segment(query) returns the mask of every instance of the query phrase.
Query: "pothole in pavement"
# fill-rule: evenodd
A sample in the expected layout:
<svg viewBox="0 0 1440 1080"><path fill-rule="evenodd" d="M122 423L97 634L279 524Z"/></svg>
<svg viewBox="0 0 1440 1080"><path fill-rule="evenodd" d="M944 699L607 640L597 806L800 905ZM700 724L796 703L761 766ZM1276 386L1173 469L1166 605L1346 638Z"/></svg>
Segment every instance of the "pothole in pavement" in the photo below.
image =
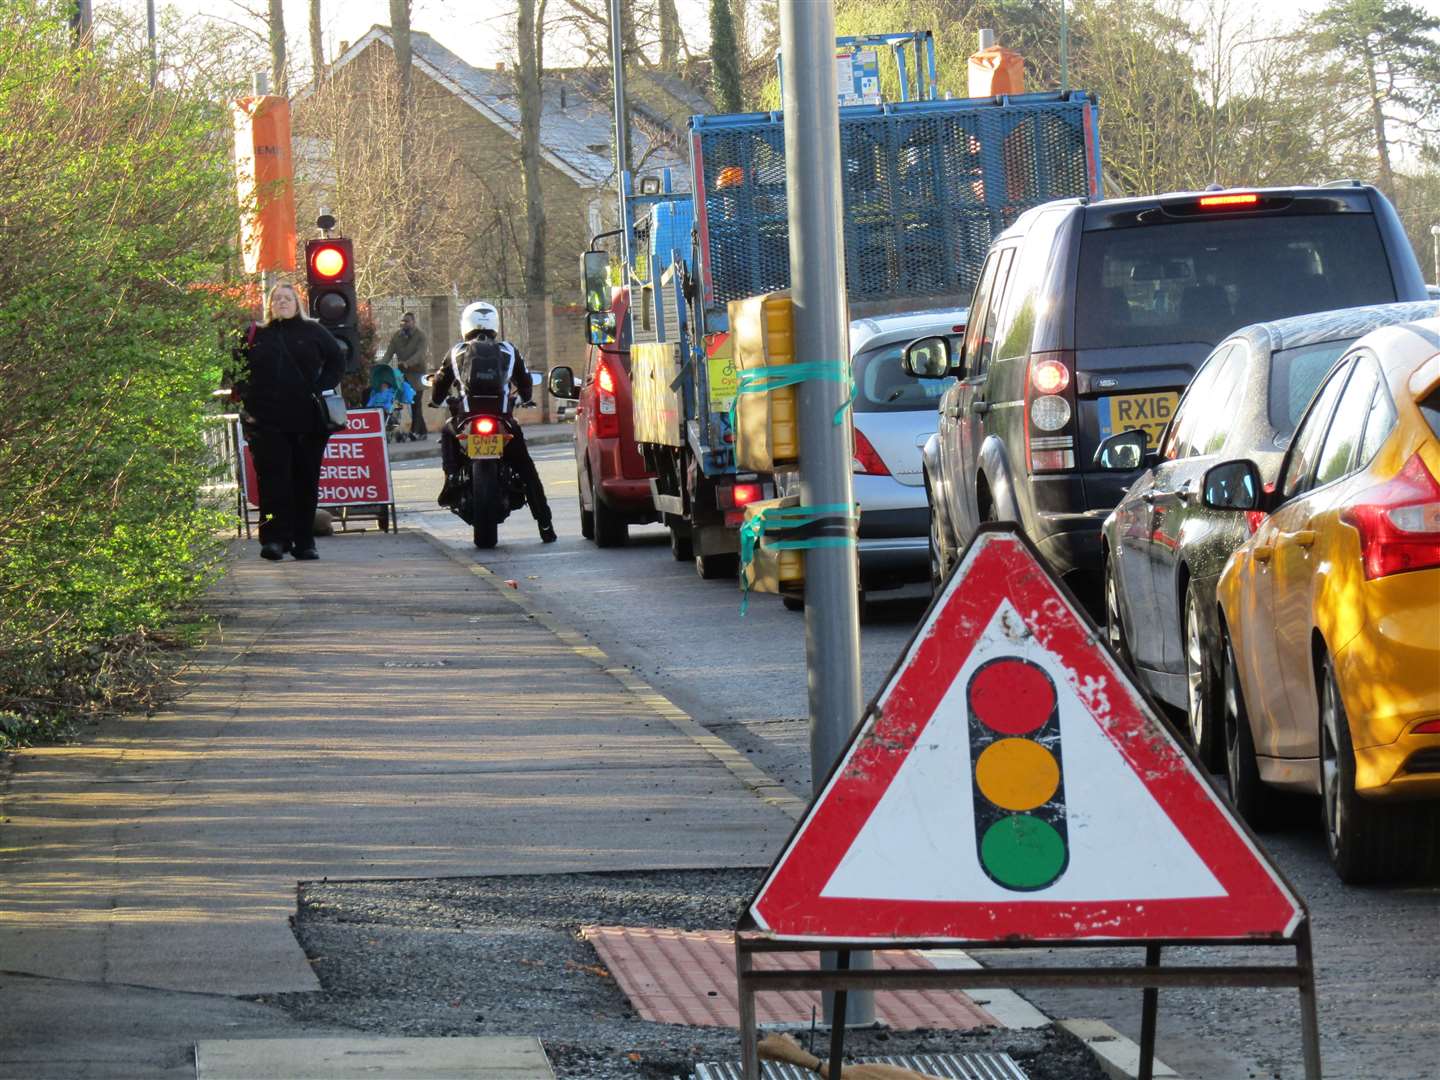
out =
<svg viewBox="0 0 1440 1080"><path fill-rule="evenodd" d="M669 928L679 932L729 928L761 879L762 868L510 876L400 881L305 882L301 884L294 930L323 988L317 993L265 996L301 1023L344 1027L371 1034L402 1036L534 1035L540 1037L560 1080L689 1077L698 1063L737 1059L738 1035L733 1029L644 1021L580 928L588 926ZM1033 1080L1103 1080L1103 1075L1081 1043L1056 1028L1016 1030L985 1028L957 1032L934 1029L856 1031L846 1035L847 1058L950 1053L1009 1053ZM802 1025L794 1030L803 1043L810 1036Z"/></svg>

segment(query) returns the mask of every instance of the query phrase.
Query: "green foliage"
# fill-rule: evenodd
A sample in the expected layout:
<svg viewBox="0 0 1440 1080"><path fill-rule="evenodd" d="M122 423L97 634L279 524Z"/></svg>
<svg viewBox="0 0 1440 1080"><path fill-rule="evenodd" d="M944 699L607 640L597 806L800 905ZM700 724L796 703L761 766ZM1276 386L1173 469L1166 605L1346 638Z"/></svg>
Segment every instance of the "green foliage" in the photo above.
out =
<svg viewBox="0 0 1440 1080"><path fill-rule="evenodd" d="M150 89L143 55L98 35L91 50L73 51L57 2L15 0L0 13L0 296L0 382L8 394L0 471L0 744L37 719L74 711L76 678L101 679L78 699L92 702L114 696L100 659L150 633L202 587L213 560L216 516L197 497L208 471L203 415L220 367L216 319L223 316L217 291L195 287L216 277L234 228L233 179L229 164L226 114L198 90Z"/></svg>
<svg viewBox="0 0 1440 1080"><path fill-rule="evenodd" d="M710 0L710 15L712 75L717 105L721 112L731 113L741 111L743 105L741 83L739 50L729 0Z"/></svg>

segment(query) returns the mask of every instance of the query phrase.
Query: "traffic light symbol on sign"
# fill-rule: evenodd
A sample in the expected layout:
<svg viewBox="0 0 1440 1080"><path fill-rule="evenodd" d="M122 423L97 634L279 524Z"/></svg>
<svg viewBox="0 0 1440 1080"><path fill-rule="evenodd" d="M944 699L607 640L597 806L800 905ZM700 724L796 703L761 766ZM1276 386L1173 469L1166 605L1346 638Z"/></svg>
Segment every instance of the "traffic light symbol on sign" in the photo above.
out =
<svg viewBox="0 0 1440 1080"><path fill-rule="evenodd" d="M1012 891L1035 891L1052 885L1065 871L1069 857L1061 752L1058 700L1053 680L1039 665L1016 657L1001 657L982 664L970 678L966 692L973 771L976 840L980 865L995 884Z"/></svg>
<svg viewBox="0 0 1440 1080"><path fill-rule="evenodd" d="M307 279L310 314L329 330L337 340L345 356L346 371L354 371L359 362L358 306L354 281L353 247L350 239L340 238L307 241L306 250Z"/></svg>

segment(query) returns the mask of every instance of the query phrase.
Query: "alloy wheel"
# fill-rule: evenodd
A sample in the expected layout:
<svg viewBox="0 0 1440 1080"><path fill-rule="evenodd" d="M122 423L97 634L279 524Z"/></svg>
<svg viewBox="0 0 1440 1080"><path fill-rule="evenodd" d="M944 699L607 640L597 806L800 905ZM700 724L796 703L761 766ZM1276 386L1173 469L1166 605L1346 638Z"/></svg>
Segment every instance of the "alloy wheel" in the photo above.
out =
<svg viewBox="0 0 1440 1080"><path fill-rule="evenodd" d="M1207 689L1204 683L1204 666L1206 662L1201 635L1199 613L1191 595L1187 590L1185 617L1185 647L1188 723L1192 745L1199 752L1207 745L1211 734L1207 729L1208 714L1203 696Z"/></svg>
<svg viewBox="0 0 1440 1080"><path fill-rule="evenodd" d="M1341 787L1342 780L1339 757L1339 724L1348 722L1341 714L1335 683L1332 677L1321 679L1321 761L1323 805L1328 847L1333 857L1339 851L1348 826L1345 814L1345 800L1342 796Z"/></svg>

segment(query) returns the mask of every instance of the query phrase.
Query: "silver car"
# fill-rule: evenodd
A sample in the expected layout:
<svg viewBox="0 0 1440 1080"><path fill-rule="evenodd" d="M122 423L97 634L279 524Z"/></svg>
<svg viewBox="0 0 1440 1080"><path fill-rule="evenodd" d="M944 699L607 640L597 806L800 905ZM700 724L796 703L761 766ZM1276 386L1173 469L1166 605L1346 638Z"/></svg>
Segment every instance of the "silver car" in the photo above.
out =
<svg viewBox="0 0 1440 1080"><path fill-rule="evenodd" d="M921 337L953 334L957 345L964 332L967 308L946 308L856 319L850 323L850 348L855 385L853 413L855 451L852 463L854 496L861 510L858 545L861 592L871 593L929 580L929 508L924 485L921 448L937 428L937 404L952 379L915 379L900 366L904 347ZM782 492L794 481L794 473L782 479ZM800 607L799 598L786 597L786 606Z"/></svg>

